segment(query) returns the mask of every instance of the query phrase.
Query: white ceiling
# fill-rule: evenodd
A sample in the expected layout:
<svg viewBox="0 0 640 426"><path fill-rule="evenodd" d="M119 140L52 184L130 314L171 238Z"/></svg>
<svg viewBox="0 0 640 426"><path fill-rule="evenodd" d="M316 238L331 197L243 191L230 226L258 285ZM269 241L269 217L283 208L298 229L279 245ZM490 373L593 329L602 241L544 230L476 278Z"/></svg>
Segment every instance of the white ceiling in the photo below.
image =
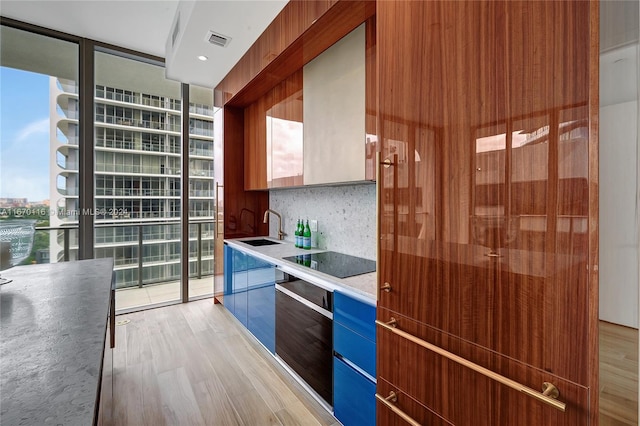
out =
<svg viewBox="0 0 640 426"><path fill-rule="evenodd" d="M166 58L167 78L207 87L215 87L243 55L286 4L288 0L201 0L197 1L173 0L93 0L87 1L59 0L1 0L0 5L0 15L25 22L119 46L152 55ZM211 45L204 40L209 29L230 37L231 41L226 48ZM170 38L178 10L180 15L180 28L173 47ZM209 58L205 63L197 59L200 54Z"/></svg>

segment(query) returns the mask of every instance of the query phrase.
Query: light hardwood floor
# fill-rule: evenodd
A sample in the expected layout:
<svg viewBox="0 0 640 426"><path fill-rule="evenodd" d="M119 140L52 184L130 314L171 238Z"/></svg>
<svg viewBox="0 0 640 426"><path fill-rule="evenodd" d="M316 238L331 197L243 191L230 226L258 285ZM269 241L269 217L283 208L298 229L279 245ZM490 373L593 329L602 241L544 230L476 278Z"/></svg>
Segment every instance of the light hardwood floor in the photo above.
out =
<svg viewBox="0 0 640 426"><path fill-rule="evenodd" d="M599 337L600 341L600 426L638 426L638 330L602 321L601 320Z"/></svg>
<svg viewBox="0 0 640 426"><path fill-rule="evenodd" d="M267 351L250 337L221 305L214 305L211 298L199 301L117 316L117 321L128 319L130 323L116 327L116 347L113 352L114 396L113 407L115 425L248 425L339 425L336 420L303 390L274 359L269 358Z"/></svg>
<svg viewBox="0 0 640 426"><path fill-rule="evenodd" d="M219 425L223 426L244 425L296 425L339 425L336 420L304 391L263 348L253 340L221 305L214 305L210 299L117 316L117 321L130 320L128 324L116 327L116 347L113 354L114 392L114 425ZM638 426L638 330L602 322L600 328L600 426Z"/></svg>

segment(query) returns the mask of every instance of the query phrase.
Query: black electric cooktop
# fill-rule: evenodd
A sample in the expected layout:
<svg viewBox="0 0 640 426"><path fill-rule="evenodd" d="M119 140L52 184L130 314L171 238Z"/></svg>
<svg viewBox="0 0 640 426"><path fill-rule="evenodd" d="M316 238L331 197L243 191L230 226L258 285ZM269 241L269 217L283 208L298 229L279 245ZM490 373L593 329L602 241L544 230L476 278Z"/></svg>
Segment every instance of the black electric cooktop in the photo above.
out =
<svg viewBox="0 0 640 426"><path fill-rule="evenodd" d="M376 271L376 262L371 260L358 257L335 252L328 251L317 253L300 255L285 257L283 259L339 278L345 278Z"/></svg>

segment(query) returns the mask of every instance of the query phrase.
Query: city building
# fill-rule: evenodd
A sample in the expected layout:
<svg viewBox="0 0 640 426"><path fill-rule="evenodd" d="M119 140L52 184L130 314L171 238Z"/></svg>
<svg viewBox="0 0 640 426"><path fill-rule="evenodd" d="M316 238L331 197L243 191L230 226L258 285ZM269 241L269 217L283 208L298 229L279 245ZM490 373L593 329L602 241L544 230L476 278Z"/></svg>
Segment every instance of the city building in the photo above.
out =
<svg viewBox="0 0 640 426"><path fill-rule="evenodd" d="M126 87L116 77L106 81L96 81L95 94L95 210L81 212L78 201L78 90L74 81L50 77L51 174L50 185L51 208L57 211L51 215L51 227L68 226L75 229L79 215L92 214L95 221L95 256L115 258L116 287L120 288L180 280L180 274L181 100L166 95L162 84L157 84L158 90L143 92L138 88ZM190 276L212 275L213 271L213 228L214 206L213 151L213 111L210 105L189 103L189 171L190 267ZM50 240L50 262L77 259L77 229L60 230Z"/></svg>

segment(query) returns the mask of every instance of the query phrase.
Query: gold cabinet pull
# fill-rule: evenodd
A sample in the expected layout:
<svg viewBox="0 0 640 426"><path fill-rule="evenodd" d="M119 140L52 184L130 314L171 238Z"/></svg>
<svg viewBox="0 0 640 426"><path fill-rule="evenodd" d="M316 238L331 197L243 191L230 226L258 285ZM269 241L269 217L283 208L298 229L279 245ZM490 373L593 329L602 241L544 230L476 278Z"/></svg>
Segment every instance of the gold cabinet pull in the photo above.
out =
<svg viewBox="0 0 640 426"><path fill-rule="evenodd" d="M560 396L559 391L556 386L549 382L543 382L542 390L543 395L547 396L551 398L556 399Z"/></svg>
<svg viewBox="0 0 640 426"><path fill-rule="evenodd" d="M388 328L395 328L397 324L397 320L393 317L391 317L389 321L385 323L384 322L380 322L377 320L376 319L376 323L381 323L379 324L383 325Z"/></svg>
<svg viewBox="0 0 640 426"><path fill-rule="evenodd" d="M388 397L384 397L377 393L375 395L376 399L377 399L386 406L397 415L412 426L421 426L421 424L413 419L407 414L398 408L394 403L397 402L397 395L395 392L391 391Z"/></svg>
<svg viewBox="0 0 640 426"><path fill-rule="evenodd" d="M548 382L543 385L543 391L541 392L535 390L490 370L423 340L397 328L397 322L394 317L388 322L383 322L376 319L376 324L393 333L416 344L425 348L461 365L471 369L511 388L526 394L563 412L566 412L566 404L557 400L560 394L559 390L555 386Z"/></svg>
<svg viewBox="0 0 640 426"><path fill-rule="evenodd" d="M390 292L392 288L390 284L391 283L385 282L380 288L380 290L387 292Z"/></svg>

